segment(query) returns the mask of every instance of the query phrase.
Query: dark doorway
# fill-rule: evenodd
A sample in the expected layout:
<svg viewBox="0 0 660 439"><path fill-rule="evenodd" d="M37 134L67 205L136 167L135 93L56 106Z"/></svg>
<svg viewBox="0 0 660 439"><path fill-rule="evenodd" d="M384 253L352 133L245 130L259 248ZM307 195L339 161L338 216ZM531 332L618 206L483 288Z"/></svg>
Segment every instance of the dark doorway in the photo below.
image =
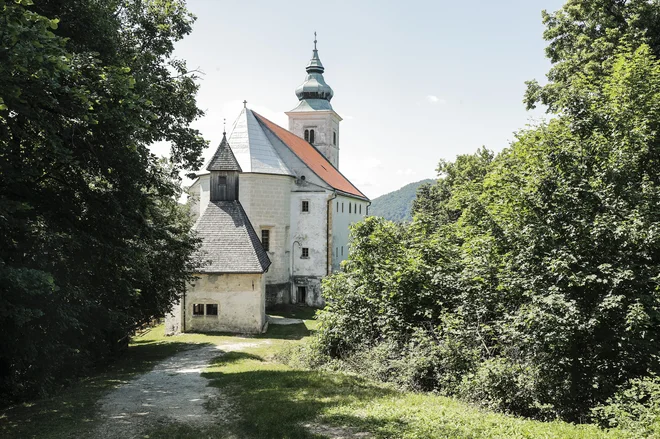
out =
<svg viewBox="0 0 660 439"><path fill-rule="evenodd" d="M296 303L303 304L307 303L306 302L306 287L304 286L298 286L297 289Z"/></svg>

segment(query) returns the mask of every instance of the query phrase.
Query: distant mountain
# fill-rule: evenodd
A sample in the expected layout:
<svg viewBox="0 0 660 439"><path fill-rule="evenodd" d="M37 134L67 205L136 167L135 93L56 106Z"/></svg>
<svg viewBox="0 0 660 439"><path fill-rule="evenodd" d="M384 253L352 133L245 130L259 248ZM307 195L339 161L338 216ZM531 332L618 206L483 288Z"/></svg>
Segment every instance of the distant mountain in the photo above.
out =
<svg viewBox="0 0 660 439"><path fill-rule="evenodd" d="M370 215L376 216L380 216L386 219L394 221L408 221L412 220L411 213L412 204L416 196L417 189L423 184L436 182L432 179L427 179L409 184L397 190L381 196L373 200L369 210Z"/></svg>

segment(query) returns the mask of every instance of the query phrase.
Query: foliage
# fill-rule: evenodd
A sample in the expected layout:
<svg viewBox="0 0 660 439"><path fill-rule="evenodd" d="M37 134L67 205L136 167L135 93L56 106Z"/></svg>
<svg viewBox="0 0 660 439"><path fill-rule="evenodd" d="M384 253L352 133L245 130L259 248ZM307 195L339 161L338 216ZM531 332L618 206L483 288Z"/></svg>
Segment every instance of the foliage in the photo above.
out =
<svg viewBox="0 0 660 439"><path fill-rule="evenodd" d="M408 184L395 191L383 195L373 199L369 208L369 214L375 216L379 216L391 221L399 222L404 221L408 222L412 220L412 206L419 188L424 185L432 184L435 180L430 179L427 179Z"/></svg>
<svg viewBox="0 0 660 439"><path fill-rule="evenodd" d="M496 156L484 149L438 165L439 182L418 192L412 224L397 225L371 217L353 227L351 251L342 271L323 282L328 305L319 315L318 357L359 365L358 370L416 389L432 389L479 403L487 407L542 419L559 417L571 421L587 421L593 407L603 404L628 382L660 371L660 136L660 63L642 35L626 31L617 38L607 56L591 54L599 59L598 68L573 70L568 81L554 83L551 109L558 113L552 121L518 132L515 143ZM573 8L600 3L595 1L570 1L557 16L574 12ZM556 59L554 69L569 69L569 60ZM632 2L627 7L642 7L641 2ZM550 44L557 50L563 39Z"/></svg>
<svg viewBox="0 0 660 439"><path fill-rule="evenodd" d="M594 414L603 426L625 429L632 432L638 437L660 437L660 381L655 375L632 380L604 404L594 409Z"/></svg>
<svg viewBox="0 0 660 439"><path fill-rule="evenodd" d="M191 272L196 239L190 235L189 216L176 201L180 194L178 175L180 168L198 168L205 141L188 125L201 114L194 103L197 86L182 61L172 58L173 43L190 32L193 19L180 1L142 0L89 1L85 0L0 0L0 125L0 313L3 329L0 339L0 393L14 398L45 391L61 380L114 354L135 328L169 310L173 301L183 292ZM172 162L163 163L147 150L151 143L163 140L172 143Z"/></svg>

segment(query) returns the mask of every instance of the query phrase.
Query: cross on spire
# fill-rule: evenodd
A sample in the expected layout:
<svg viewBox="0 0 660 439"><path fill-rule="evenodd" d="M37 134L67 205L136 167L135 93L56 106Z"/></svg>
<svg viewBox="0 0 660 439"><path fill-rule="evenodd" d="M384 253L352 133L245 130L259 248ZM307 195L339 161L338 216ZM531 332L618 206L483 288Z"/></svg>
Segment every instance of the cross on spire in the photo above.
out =
<svg viewBox="0 0 660 439"><path fill-rule="evenodd" d="M226 118L224 118L223 121L223 135L226 135Z"/></svg>
<svg viewBox="0 0 660 439"><path fill-rule="evenodd" d="M247 106L247 100L245 100L243 101L244 107L245 109Z"/></svg>
<svg viewBox="0 0 660 439"><path fill-rule="evenodd" d="M317 42L317 33L315 30L314 35L315 36L314 43L314 50L317 50L317 46L316 48Z"/></svg>

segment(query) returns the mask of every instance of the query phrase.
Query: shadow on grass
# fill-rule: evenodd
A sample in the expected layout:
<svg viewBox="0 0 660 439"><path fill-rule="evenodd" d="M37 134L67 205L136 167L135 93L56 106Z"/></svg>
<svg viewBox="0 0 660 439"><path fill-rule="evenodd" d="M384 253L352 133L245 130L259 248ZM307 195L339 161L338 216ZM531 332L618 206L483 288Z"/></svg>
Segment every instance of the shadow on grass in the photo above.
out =
<svg viewBox="0 0 660 439"><path fill-rule="evenodd" d="M266 313L270 315L283 317L288 318L294 318L306 320L311 320L315 319L317 308L313 308L305 306L286 304L280 304L278 305L269 306L266 310Z"/></svg>
<svg viewBox="0 0 660 439"><path fill-rule="evenodd" d="M52 397L14 405L0 411L0 437L24 438L46 438L83 437L95 425L96 403L105 393L145 372L149 371L159 362L179 352L189 349L202 347L209 344L197 344L173 342L162 343L158 342L143 342L139 340L130 345L123 355L115 358L112 362L92 370L88 376L81 379Z"/></svg>
<svg viewBox="0 0 660 439"><path fill-rule="evenodd" d="M314 424L324 411L335 406L370 400L391 395L394 391L378 387L358 377L323 372L294 370L253 370L246 370L231 365L247 360L262 360L258 357L247 353L233 352L216 359L216 366L229 366L220 372L208 372L203 375L211 380L210 385L218 387L234 401L238 403L237 408L242 415L235 426L237 436L243 438L278 438L304 439L326 437L314 428ZM384 421L376 419L369 419L369 430L377 429ZM363 425L356 419L344 418L349 426Z"/></svg>
<svg viewBox="0 0 660 439"><path fill-rule="evenodd" d="M316 331L312 330L309 330L304 323L297 323L299 324L281 325L269 324L268 331L264 334L259 334L254 338L269 339L277 339L298 340L311 335Z"/></svg>

